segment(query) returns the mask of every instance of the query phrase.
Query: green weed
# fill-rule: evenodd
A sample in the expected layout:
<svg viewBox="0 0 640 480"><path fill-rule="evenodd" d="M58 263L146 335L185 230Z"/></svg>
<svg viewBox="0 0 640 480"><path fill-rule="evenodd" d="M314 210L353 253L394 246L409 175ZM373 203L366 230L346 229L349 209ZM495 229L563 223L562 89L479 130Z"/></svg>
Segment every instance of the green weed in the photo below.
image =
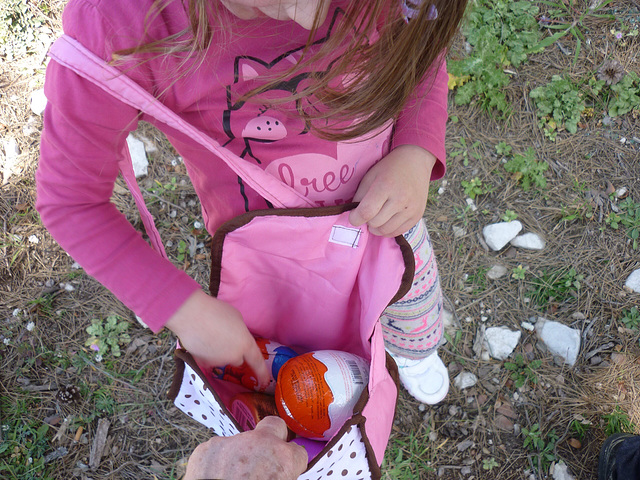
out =
<svg viewBox="0 0 640 480"><path fill-rule="evenodd" d="M496 153L501 156L509 156L511 155L512 147L505 142L501 140L496 146Z"/></svg>
<svg viewBox="0 0 640 480"><path fill-rule="evenodd" d="M512 278L516 279L517 280L524 280L525 278L527 268L520 264L512 270Z"/></svg>
<svg viewBox="0 0 640 480"><path fill-rule="evenodd" d="M385 454L383 469L385 473L383 478L387 479L402 480L412 480L417 478L421 478L427 473L432 473L436 471L431 465L431 460L432 456L430 452L431 447L423 438L412 431L408 436L401 438L398 437L391 440Z"/></svg>
<svg viewBox="0 0 640 480"><path fill-rule="evenodd" d="M514 154L513 157L504 164L505 170L512 174L513 179L519 183L526 192L532 187L541 189L546 188L547 184L544 174L548 168L548 164L543 161L537 161L535 158L535 150L530 146L524 154Z"/></svg>
<svg viewBox="0 0 640 480"><path fill-rule="evenodd" d="M534 101L537 111L536 113L539 119L538 125L550 140L555 141L558 131L565 129L571 133L577 133L577 124L586 107L585 102L579 88L570 80L554 74L550 82L531 91L530 96Z"/></svg>
<svg viewBox="0 0 640 480"><path fill-rule="evenodd" d="M540 50L535 48L541 37L536 19L539 8L529 1L479 0L471 4L467 22L462 31L473 50L467 58L460 60L448 60L448 70L459 86L456 92L455 101L458 105L471 103L475 97L479 104L487 110L496 109L506 115L510 112L511 108L504 92L504 87L509 84L510 78L504 70L510 66L517 67L525 61L529 53Z"/></svg>
<svg viewBox="0 0 640 480"><path fill-rule="evenodd" d="M42 10L38 11L38 2L27 2L23 0L3 0L0 4L0 55L5 57L9 61L35 53L48 41L48 37L51 31L45 24Z"/></svg>
<svg viewBox="0 0 640 480"><path fill-rule="evenodd" d="M609 86L614 95L612 100L610 101L608 113L610 117L620 116L640 107L640 78L636 72L630 70L619 83Z"/></svg>
<svg viewBox="0 0 640 480"><path fill-rule="evenodd" d="M476 177L469 181L463 180L462 179L461 184L464 190L465 195L470 198L474 200L477 196L489 193L494 190L491 186L487 186L483 184L482 180Z"/></svg>
<svg viewBox="0 0 640 480"><path fill-rule="evenodd" d="M583 419L574 419L570 425L570 429L573 433L574 436L581 440L584 439L585 435L589 430L592 424L590 421Z"/></svg>
<svg viewBox="0 0 640 480"><path fill-rule="evenodd" d="M490 471L494 470L492 469L499 466L499 465L495 459L496 458L490 457L492 458L486 459L486 458L482 460L482 466L483 470Z"/></svg>
<svg viewBox="0 0 640 480"><path fill-rule="evenodd" d="M606 437L617 433L633 433L636 427L630 420L628 415L617 405L611 413L602 415L602 419L606 422L605 431Z"/></svg>
<svg viewBox="0 0 640 480"><path fill-rule="evenodd" d="M529 450L536 453L538 457L538 468L542 468L543 472L547 472L550 466L556 459L554 451L558 437L554 429L545 436L541 430L538 423L536 423L529 429L523 426L522 430L522 434L524 438L523 442L523 446Z"/></svg>
<svg viewBox="0 0 640 480"><path fill-rule="evenodd" d="M84 343L96 352L96 361L105 357L110 351L112 355L116 357L120 356L120 345L127 345L130 341L130 336L124 332L130 327L129 322L122 320L116 315L107 316L106 323L99 319L93 319L91 327L87 327L86 332L92 336Z"/></svg>
<svg viewBox="0 0 640 480"><path fill-rule="evenodd" d="M627 236L632 240L632 247L635 251L638 247L638 241L640 237L640 203L636 203L629 197L625 198L618 206L620 210L619 218L619 222L626 230Z"/></svg>
<svg viewBox="0 0 640 480"><path fill-rule="evenodd" d="M521 354L517 354L515 357L513 362L504 362L504 368L512 372L510 378L514 381L514 385L516 389L521 387L530 382L534 384L538 384L538 379L535 371L540 367L542 362L539 360L534 360L526 364L524 358Z"/></svg>
<svg viewBox="0 0 640 480"><path fill-rule="evenodd" d="M53 478L50 471L53 467L48 467L45 463L45 454L50 448L50 443L48 437L49 426L41 421L30 418L30 410L33 406L30 400L20 399L16 401L8 397L0 397L0 409L3 413L2 426L2 434L0 444L0 478L18 478L27 480L36 479L48 479Z"/></svg>
<svg viewBox="0 0 640 480"><path fill-rule="evenodd" d="M509 222L517 219L519 215L515 212L511 210L506 210L504 214L500 217L502 221L507 222Z"/></svg>
<svg viewBox="0 0 640 480"><path fill-rule="evenodd" d="M481 157L477 150L477 148L480 144L479 140L470 145L469 146L464 138L460 138L459 141L453 143L453 149L449 155L453 158L462 158L464 166L469 166L469 157L479 160Z"/></svg>
<svg viewBox="0 0 640 480"><path fill-rule="evenodd" d="M628 310L623 310L622 315L621 321L624 323L625 327L631 330L640 330L640 311L635 306Z"/></svg>
<svg viewBox="0 0 640 480"><path fill-rule="evenodd" d="M588 18L609 19L615 19L614 15L595 13L608 5L613 0L604 0L595 8L588 7L581 12L578 8L578 2L574 0L569 0L561 2L555 2L542 0L539 3L550 7L543 17L546 28L550 30L558 30L554 34L542 40L537 46L539 48L545 48L555 43L566 35L571 35L575 38L576 44L576 48L574 56L574 64L576 63L580 52L582 43L585 39L582 29L584 31L584 20Z"/></svg>
<svg viewBox="0 0 640 480"><path fill-rule="evenodd" d="M553 302L562 303L568 300L575 298L581 287L581 283L584 279L584 275L578 273L573 267L568 270L543 271L539 277L536 277L531 281L532 289L529 294L533 303L542 308Z"/></svg>

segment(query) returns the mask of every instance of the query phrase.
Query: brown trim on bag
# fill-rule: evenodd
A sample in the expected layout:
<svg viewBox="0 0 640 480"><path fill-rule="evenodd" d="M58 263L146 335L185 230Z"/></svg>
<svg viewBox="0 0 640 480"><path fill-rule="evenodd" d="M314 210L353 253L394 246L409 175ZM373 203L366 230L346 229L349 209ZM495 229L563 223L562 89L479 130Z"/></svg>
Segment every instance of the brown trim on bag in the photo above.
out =
<svg viewBox="0 0 640 480"><path fill-rule="evenodd" d="M204 389L210 391L220 406L222 411L227 415L239 432L245 431L239 424L216 392L212 387L207 378L197 364L190 353L183 349L176 349L174 356L176 363L176 369L168 395L169 399L174 402L180 390L185 369L185 364L189 365L201 379L203 382Z"/></svg>
<svg viewBox="0 0 640 480"><path fill-rule="evenodd" d="M403 235L397 235L395 239L401 250L405 268L398 291L389 303L389 306L395 303L404 297L410 291L415 275L415 256L412 248L408 241L404 237Z"/></svg>
<svg viewBox="0 0 640 480"><path fill-rule="evenodd" d="M310 217L318 217L338 215L353 209L359 204L353 202L345 204L334 206L310 208L285 208L256 210L239 215L224 223L217 229L213 237L211 245L211 260L212 264L209 289L212 296L216 297L218 293L221 279L221 267L222 253L224 240L227 234L251 222L254 218L268 216Z"/></svg>

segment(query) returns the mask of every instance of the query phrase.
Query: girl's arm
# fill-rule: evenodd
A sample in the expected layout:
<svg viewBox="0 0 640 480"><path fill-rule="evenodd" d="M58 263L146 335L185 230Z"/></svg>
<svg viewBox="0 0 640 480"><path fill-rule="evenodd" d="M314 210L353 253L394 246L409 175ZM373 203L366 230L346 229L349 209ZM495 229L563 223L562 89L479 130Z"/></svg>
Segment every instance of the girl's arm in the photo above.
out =
<svg viewBox="0 0 640 480"><path fill-rule="evenodd" d="M236 310L202 292L200 285L151 248L110 201L121 155L128 132L136 128L138 112L116 100L94 85L54 62L49 63L45 87L48 103L44 116L40 163L37 173L37 208L44 224L55 239L86 271L109 289L156 332L169 322L173 331L179 335L182 345L190 351L203 367L246 362L253 368L262 384L268 382L268 373L257 346Z"/></svg>
<svg viewBox="0 0 640 480"><path fill-rule="evenodd" d="M361 202L359 206L350 213L350 221L355 227L367 223L372 233L384 236L397 236L409 230L423 216L428 194L430 181L441 178L445 171L445 130L447 118L447 75L444 55L435 77L427 77L412 96L396 122L394 134L392 151L369 170L363 178L354 197L354 201Z"/></svg>

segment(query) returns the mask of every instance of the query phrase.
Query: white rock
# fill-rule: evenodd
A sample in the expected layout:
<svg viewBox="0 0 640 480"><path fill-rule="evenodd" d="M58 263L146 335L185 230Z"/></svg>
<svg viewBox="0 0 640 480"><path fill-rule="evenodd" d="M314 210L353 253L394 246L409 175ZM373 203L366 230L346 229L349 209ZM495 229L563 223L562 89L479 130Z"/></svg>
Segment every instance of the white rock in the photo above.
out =
<svg viewBox="0 0 640 480"><path fill-rule="evenodd" d="M492 279L490 280L495 280L500 278L507 274L508 271L506 267L502 265L494 265L486 274L487 278Z"/></svg>
<svg viewBox="0 0 640 480"><path fill-rule="evenodd" d="M580 331L571 328L558 322L552 321L539 317L535 325L535 329L539 338L543 341L549 352L564 359L571 366L575 365L580 347Z"/></svg>
<svg viewBox="0 0 640 480"><path fill-rule="evenodd" d="M552 475L554 480L575 480L575 477L570 473L566 464L562 461L561 461L553 466L553 473Z"/></svg>
<svg viewBox="0 0 640 480"><path fill-rule="evenodd" d="M18 158L21 152L14 137L8 137L3 142L4 153L5 153L3 169L3 184L6 184L11 176L15 173L19 173L20 170L18 166Z"/></svg>
<svg viewBox="0 0 640 480"><path fill-rule="evenodd" d="M475 212L477 209L477 207L473 199L469 198L465 198L467 199L465 200L468 206L470 207L471 211Z"/></svg>
<svg viewBox="0 0 640 480"><path fill-rule="evenodd" d="M625 286L634 291L640 293L640 269L636 269L638 270L633 271L627 279L625 283Z"/></svg>
<svg viewBox="0 0 640 480"><path fill-rule="evenodd" d="M537 234L533 233L526 233L515 238L509 242L515 247L533 250L540 250L544 249L546 245L546 241L542 237Z"/></svg>
<svg viewBox="0 0 640 480"><path fill-rule="evenodd" d="M488 225L483 228L483 235L486 243L492 250L497 251L501 249L514 238L523 229L521 222L517 220L509 222L501 222Z"/></svg>
<svg viewBox="0 0 640 480"><path fill-rule="evenodd" d="M504 360L509 357L517 345L521 335L521 331L513 331L506 327L491 327L486 329L485 334L485 338L490 356L498 360Z"/></svg>
<svg viewBox="0 0 640 480"><path fill-rule="evenodd" d="M45 109L47 103L47 99L44 93L44 89L42 88L32 92L30 100L30 107L33 113L37 115L41 115Z"/></svg>
<svg viewBox="0 0 640 480"><path fill-rule="evenodd" d="M470 372L464 371L454 378L454 385L459 389L463 389L468 388L473 386L477 384L478 379L476 375Z"/></svg>
<svg viewBox="0 0 640 480"><path fill-rule="evenodd" d="M520 323L522 327L523 328L529 331L534 331L535 327L532 323L524 321Z"/></svg>
<svg viewBox="0 0 640 480"><path fill-rule="evenodd" d="M36 235L32 235L28 237L28 241L33 244L37 244L39 243L39 239Z"/></svg>
<svg viewBox="0 0 640 480"><path fill-rule="evenodd" d="M133 136L134 135L129 134L126 140L132 160L134 173L136 178L147 175L148 159L147 160L144 143Z"/></svg>
<svg viewBox="0 0 640 480"><path fill-rule="evenodd" d="M617 198L621 198L625 196L627 193L627 188L625 187L620 187L622 188L618 188L615 192L615 194Z"/></svg>

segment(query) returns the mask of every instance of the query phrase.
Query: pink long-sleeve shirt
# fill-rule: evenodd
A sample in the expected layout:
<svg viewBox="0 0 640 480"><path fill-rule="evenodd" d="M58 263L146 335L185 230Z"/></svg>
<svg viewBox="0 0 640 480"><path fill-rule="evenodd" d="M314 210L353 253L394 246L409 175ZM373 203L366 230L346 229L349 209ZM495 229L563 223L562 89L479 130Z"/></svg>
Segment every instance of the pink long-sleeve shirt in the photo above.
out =
<svg viewBox="0 0 640 480"><path fill-rule="evenodd" d="M183 159L200 201L207 231L213 232L221 223L247 210L266 208L266 202L239 180L222 162L189 137L158 122L103 92L100 88L53 61L48 65L45 90L48 101L44 116L40 161L37 173L37 208L46 227L62 247L91 275L97 279L157 332L200 285L151 248L110 201L122 150L129 132L135 130L138 120L148 121L164 132ZM364 142L330 142L315 137L291 111L297 107L286 103L272 109L256 102L239 102L239 97L255 85L259 78L288 69L298 59L309 33L294 23L265 19L241 21L220 7L221 23L229 27L208 50L201 64L194 69L180 57L145 58L145 62L124 63L118 67L178 115L244 159L254 163L315 201L320 206L350 201L367 169L391 148L406 144L422 146L439 158L432 174L432 181L444 175L447 76L443 61L434 79L427 79L411 98L392 129ZM70 0L63 15L64 31L104 60L111 60L113 52L136 45L141 40L163 39L186 29L189 18L182 1L172 1L161 13L144 23L153 0ZM283 98L304 87L304 74L278 86L266 94L274 98ZM327 20L316 36L321 41L331 34L332 21L341 14L334 1Z"/></svg>

